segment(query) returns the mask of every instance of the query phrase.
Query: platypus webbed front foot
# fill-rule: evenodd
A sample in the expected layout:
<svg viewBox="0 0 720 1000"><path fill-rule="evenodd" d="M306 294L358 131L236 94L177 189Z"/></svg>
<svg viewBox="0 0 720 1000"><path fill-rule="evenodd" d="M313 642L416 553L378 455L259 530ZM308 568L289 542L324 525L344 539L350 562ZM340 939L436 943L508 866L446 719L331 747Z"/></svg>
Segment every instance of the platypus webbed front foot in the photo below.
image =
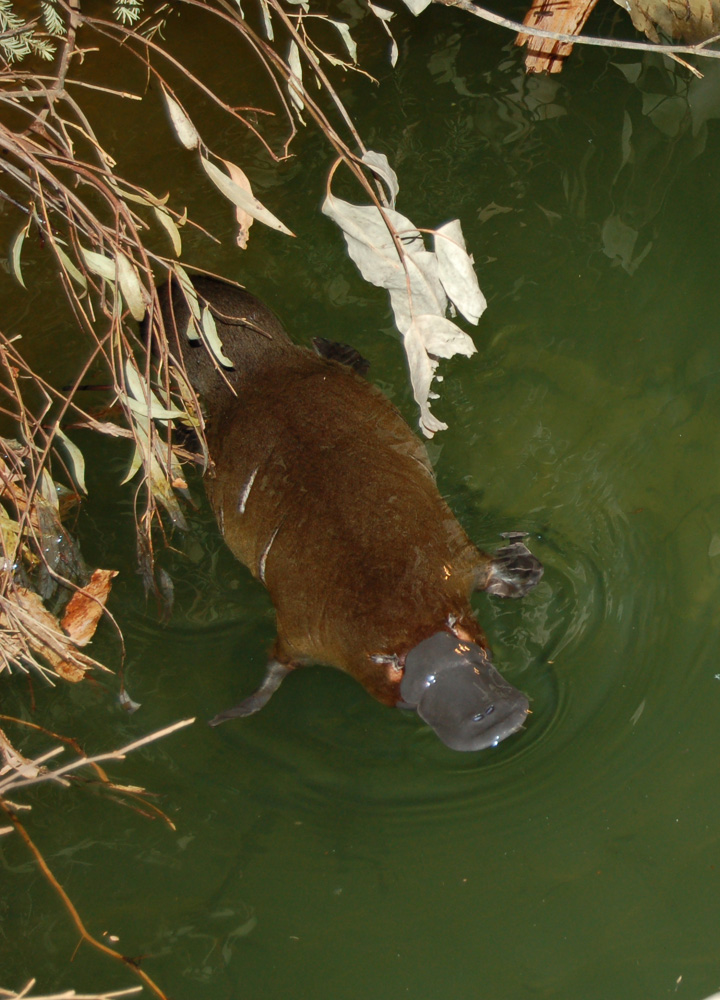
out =
<svg viewBox="0 0 720 1000"><path fill-rule="evenodd" d="M501 536L509 541L508 545L502 547L493 554L485 584L479 588L497 596L517 598L522 597L538 583L543 574L543 566L521 540L529 536L524 532L506 532Z"/></svg>
<svg viewBox="0 0 720 1000"><path fill-rule="evenodd" d="M233 718L245 717L255 713L265 706L284 679L293 668L281 663L273 658L268 663L265 675L258 689L251 695L236 706L220 713L209 721L209 725L216 726L223 722Z"/></svg>

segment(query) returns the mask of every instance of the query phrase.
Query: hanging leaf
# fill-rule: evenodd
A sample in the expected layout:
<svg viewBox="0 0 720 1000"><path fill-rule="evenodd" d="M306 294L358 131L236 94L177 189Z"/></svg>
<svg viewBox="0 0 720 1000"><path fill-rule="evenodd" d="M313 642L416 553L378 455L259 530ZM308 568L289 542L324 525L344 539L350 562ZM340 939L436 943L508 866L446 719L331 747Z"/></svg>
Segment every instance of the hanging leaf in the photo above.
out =
<svg viewBox="0 0 720 1000"><path fill-rule="evenodd" d="M212 181L229 201L245 210L249 215L268 226L289 236L295 235L257 200L252 194L247 192L205 157L201 155L201 164ZM227 165L228 161L221 161Z"/></svg>
<svg viewBox="0 0 720 1000"><path fill-rule="evenodd" d="M87 493L85 482L85 461L81 451L66 435L59 426L55 426L55 435L63 446L70 462L73 479L82 493Z"/></svg>
<svg viewBox="0 0 720 1000"><path fill-rule="evenodd" d="M393 209L380 210L374 205L353 205L328 193L321 211L342 228L349 255L365 279L388 290L397 328L403 336L414 396L420 408L420 427L428 437L446 426L430 412L429 400L436 397L430 390L440 357L448 358L458 354L469 356L476 351L472 339L445 317L449 305L444 282L457 299L459 308L476 322L485 305L472 268L472 262L465 250L459 223L452 223L440 228L436 245L453 243L450 253L445 246L443 259L426 249L421 234L411 221ZM375 152L363 158L383 179L393 195L397 194L397 179L384 156ZM395 240L388 226L394 230Z"/></svg>
<svg viewBox="0 0 720 1000"><path fill-rule="evenodd" d="M253 223L253 217L243 208L236 205L235 213L238 226L238 230L236 236L236 243L240 249L246 249L249 237L249 229ZM242 169L234 163L228 161L224 161L231 179L252 197L252 190L249 180Z"/></svg>
<svg viewBox="0 0 720 1000"><path fill-rule="evenodd" d="M164 406L153 392L147 386L145 380L136 369L128 358L125 364L125 376L127 389L131 395L120 393L119 398L135 413L147 417L148 411L151 418L165 421L184 416L184 411L173 408L168 408Z"/></svg>
<svg viewBox="0 0 720 1000"><path fill-rule="evenodd" d="M169 115L172 125L178 139L185 148L191 150L197 148L201 142L199 133L182 107L168 92L162 85L161 90Z"/></svg>
<svg viewBox="0 0 720 1000"><path fill-rule="evenodd" d="M414 15L417 16L425 10L434 0L402 0L405 4Z"/></svg>
<svg viewBox="0 0 720 1000"><path fill-rule="evenodd" d="M80 245L80 249L88 269L94 274L110 282L114 282L116 277L116 262L102 254L89 250Z"/></svg>
<svg viewBox="0 0 720 1000"><path fill-rule="evenodd" d="M163 421L173 420L185 416L184 411L176 408L167 408L162 406L162 404L153 397L150 403L149 414L152 419L157 419ZM130 410L139 415L148 415L148 406L147 402L134 399L134 398L123 393L119 393L119 398Z"/></svg>
<svg viewBox="0 0 720 1000"><path fill-rule="evenodd" d="M26 288L21 269L21 252L25 237L29 229L30 220L23 226L13 239L10 246L10 251L8 260L13 274L22 287Z"/></svg>
<svg viewBox="0 0 720 1000"><path fill-rule="evenodd" d="M202 322L203 336L212 352L221 364L229 368L233 368L233 363L223 352L222 344L220 340L214 318L208 305L205 305L202 311Z"/></svg>
<svg viewBox="0 0 720 1000"><path fill-rule="evenodd" d="M173 246L173 250L176 256L180 256L182 251L182 244L179 229L170 215L166 210L158 206L154 206L154 212L157 219L169 235Z"/></svg>
<svg viewBox="0 0 720 1000"><path fill-rule="evenodd" d="M133 318L138 322L142 320L146 311L146 305L147 293L142 284L135 268L128 258L119 251L116 256L118 280L122 291Z"/></svg>
<svg viewBox="0 0 720 1000"><path fill-rule="evenodd" d="M87 287L87 280L85 276L77 267L60 245L58 239L56 238L53 245L55 252L65 269L74 281L85 290Z"/></svg>
<svg viewBox="0 0 720 1000"><path fill-rule="evenodd" d="M346 23L338 21L328 18L327 20L335 27L341 36L347 50L353 63L357 63L357 46L351 35L349 27Z"/></svg>
<svg viewBox="0 0 720 1000"><path fill-rule="evenodd" d="M391 168L386 155L372 150L367 150L363 155L362 160L386 185L390 198L391 207L394 208L397 195L399 192L399 183L395 171Z"/></svg>
<svg viewBox="0 0 720 1000"><path fill-rule="evenodd" d="M261 8L266 35L269 41L274 41L274 32L267 0L260 0Z"/></svg>
<svg viewBox="0 0 720 1000"><path fill-rule="evenodd" d="M391 42L391 51L390 60L393 67L396 65L398 57L398 47L395 39L389 27L388 23L394 16L395 12L386 9L373 4L367 0L368 6L372 13L379 19Z"/></svg>
<svg viewBox="0 0 720 1000"><path fill-rule="evenodd" d="M291 100L299 110L304 110L302 75L302 66L298 47L294 39L290 45L287 62L289 68L292 74L288 80L288 89Z"/></svg>
<svg viewBox="0 0 720 1000"><path fill-rule="evenodd" d="M438 275L448 297L452 301L459 311L470 323L477 324L480 317L487 307L487 302L479 286L471 257L467 254L460 221L454 220L436 229L434 242L435 250L438 261Z"/></svg>

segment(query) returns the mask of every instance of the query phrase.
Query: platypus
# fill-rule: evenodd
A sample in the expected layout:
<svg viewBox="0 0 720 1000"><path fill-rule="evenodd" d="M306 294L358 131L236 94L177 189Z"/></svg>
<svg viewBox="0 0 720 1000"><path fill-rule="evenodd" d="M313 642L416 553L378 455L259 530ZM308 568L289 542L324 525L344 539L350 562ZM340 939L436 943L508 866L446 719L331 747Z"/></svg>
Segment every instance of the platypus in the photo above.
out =
<svg viewBox="0 0 720 1000"><path fill-rule="evenodd" d="M492 663L486 637L471 611L470 594L477 589L505 597L520 597L538 582L544 570L516 532L506 536L507 543L492 555L476 549L439 493L425 447L386 396L360 373L365 363L355 351L318 340L315 351L294 344L273 312L249 292L217 279L200 276L192 278L201 306L210 306L230 368L221 367L201 340L186 337L191 313L178 284L160 288L162 315L173 353L177 350L204 405L210 465L204 479L208 497L228 547L268 589L276 612L277 634L261 687L236 707L220 713L209 724L249 715L263 707L290 671L310 663L331 665L355 677L374 698L386 705L414 711L454 750L473 751L496 745L523 725L529 709L527 697L503 679Z"/></svg>

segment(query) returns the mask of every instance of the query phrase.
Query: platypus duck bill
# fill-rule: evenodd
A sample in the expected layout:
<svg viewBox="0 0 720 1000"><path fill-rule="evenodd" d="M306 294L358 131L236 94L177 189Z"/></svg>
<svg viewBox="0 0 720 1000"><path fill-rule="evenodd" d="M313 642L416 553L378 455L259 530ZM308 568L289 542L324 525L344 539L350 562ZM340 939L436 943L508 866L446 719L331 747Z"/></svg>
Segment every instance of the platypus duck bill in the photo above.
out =
<svg viewBox="0 0 720 1000"><path fill-rule="evenodd" d="M404 674L400 687L402 700L400 707L413 708L435 731L440 739L453 750L475 751L494 746L522 727L530 707L526 696L507 682L493 666L487 652L477 643L460 639L448 632L442 631L419 643L406 655Z"/></svg>

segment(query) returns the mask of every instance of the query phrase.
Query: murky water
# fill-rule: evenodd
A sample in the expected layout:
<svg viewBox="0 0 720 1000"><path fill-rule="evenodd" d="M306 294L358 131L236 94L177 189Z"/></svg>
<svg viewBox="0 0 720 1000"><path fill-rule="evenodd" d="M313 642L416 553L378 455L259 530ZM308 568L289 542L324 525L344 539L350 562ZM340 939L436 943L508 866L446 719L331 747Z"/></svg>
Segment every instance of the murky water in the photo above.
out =
<svg viewBox="0 0 720 1000"><path fill-rule="evenodd" d="M640 1000L666 996L699 1000L720 986L720 638L720 354L716 302L720 223L718 74L693 82L661 62L579 51L558 80L524 80L519 53L500 34L439 9L403 30L399 70L344 94L368 144L387 152L401 176L400 209L422 227L460 216L490 305L475 334L478 356L447 365L437 412L451 427L430 444L441 488L477 544L491 548L502 531L525 528L547 571L538 589L521 602L474 601L502 672L533 699L528 727L493 751L464 756L445 749L418 721L374 704L356 683L332 671L314 668L292 676L259 716L211 731L203 721L251 690L261 675L274 624L266 594L226 552L206 507L163 560L177 583L176 615L165 628L146 606L135 571L131 494L97 475L79 527L87 559L119 570L112 607L126 634L128 690L143 708L129 718L114 703L115 680L48 693L36 682L37 718L81 737L90 750L107 749L183 717L198 716L196 725L109 768L116 779L148 786L178 827L175 832L85 788L35 790L28 827L94 933L113 933L173 998L468 999ZM231 248L231 215L164 131L144 162L122 117L116 144L143 182L172 194L226 240L224 248L189 240L188 259L243 281L276 309L298 341L317 334L354 343L372 362L372 376L414 421L403 363L383 292L362 285L332 225L317 214L330 154L313 133L299 137L299 160L272 171L240 132L204 134L216 150L246 165L264 201L299 234L295 242L255 226L246 256ZM81 946L68 919L15 838L0 841L3 874L0 985L17 987L33 973L45 990L133 985L132 976ZM48 336L47 285L26 300L14 289L7 316L28 338ZM117 663L117 644L108 630L94 641L96 655ZM2 694L8 712L28 701L23 682ZM119 447L110 460L118 482L127 457ZM52 378L68 379L60 358Z"/></svg>

